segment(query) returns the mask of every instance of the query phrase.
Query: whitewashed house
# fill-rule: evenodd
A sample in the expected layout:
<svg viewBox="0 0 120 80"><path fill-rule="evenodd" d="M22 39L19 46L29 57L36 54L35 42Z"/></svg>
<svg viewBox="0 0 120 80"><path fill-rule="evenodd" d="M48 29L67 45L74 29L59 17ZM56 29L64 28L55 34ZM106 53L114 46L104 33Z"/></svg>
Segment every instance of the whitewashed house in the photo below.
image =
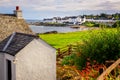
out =
<svg viewBox="0 0 120 80"><path fill-rule="evenodd" d="M47 22L56 23L70 23L74 24L83 23L87 20L86 19L84 16L83 18L80 16L71 16L67 17L59 18L61 17L55 17L48 19L44 19L43 22Z"/></svg>
<svg viewBox="0 0 120 80"><path fill-rule="evenodd" d="M86 22L86 17L84 16L82 21L83 23Z"/></svg>
<svg viewBox="0 0 120 80"><path fill-rule="evenodd" d="M43 22L45 23L49 22L47 23L52 23L53 21L53 19L51 18L47 19L44 19Z"/></svg>
<svg viewBox="0 0 120 80"><path fill-rule="evenodd" d="M69 18L67 17L65 17L61 19L62 23L69 22Z"/></svg>
<svg viewBox="0 0 120 80"><path fill-rule="evenodd" d="M57 19L55 18L53 18L52 21L52 23L57 23Z"/></svg>
<svg viewBox="0 0 120 80"><path fill-rule="evenodd" d="M59 17L53 17L53 23L61 23L61 18Z"/></svg>
<svg viewBox="0 0 120 80"><path fill-rule="evenodd" d="M72 17L68 17L68 22L70 22L74 24L78 21L77 20L76 18L78 17L74 16L70 16Z"/></svg>
<svg viewBox="0 0 120 80"><path fill-rule="evenodd" d="M86 19L86 21L95 22L101 23L112 22L116 22L116 20L111 20L113 19L109 20L104 20L96 19L98 20L92 19Z"/></svg>
<svg viewBox="0 0 120 80"><path fill-rule="evenodd" d="M78 16L76 19L77 22L81 22L82 20L81 16Z"/></svg>
<svg viewBox="0 0 120 80"><path fill-rule="evenodd" d="M14 33L2 41L0 43L0 80L56 80L56 50L41 39L36 36L22 33Z"/></svg>
<svg viewBox="0 0 120 80"><path fill-rule="evenodd" d="M68 17L68 22L70 22L74 24L78 24L83 23L87 20L86 19L85 17L77 16L70 16L72 17Z"/></svg>
<svg viewBox="0 0 120 80"><path fill-rule="evenodd" d="M61 18L59 17L54 17L52 18L44 19L43 22L48 23L62 23Z"/></svg>

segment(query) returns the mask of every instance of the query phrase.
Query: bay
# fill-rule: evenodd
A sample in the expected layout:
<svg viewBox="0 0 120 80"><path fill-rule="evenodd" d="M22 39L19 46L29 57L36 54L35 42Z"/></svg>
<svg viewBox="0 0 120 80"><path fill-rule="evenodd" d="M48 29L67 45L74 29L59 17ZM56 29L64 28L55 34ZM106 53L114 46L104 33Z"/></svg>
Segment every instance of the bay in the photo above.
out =
<svg viewBox="0 0 120 80"><path fill-rule="evenodd" d="M39 26L33 25L29 25L29 26L34 33L43 33L53 31L57 31L58 33L62 33L73 32L78 31L87 30L89 28L72 28L69 26L64 27L60 26L59 27L57 26Z"/></svg>

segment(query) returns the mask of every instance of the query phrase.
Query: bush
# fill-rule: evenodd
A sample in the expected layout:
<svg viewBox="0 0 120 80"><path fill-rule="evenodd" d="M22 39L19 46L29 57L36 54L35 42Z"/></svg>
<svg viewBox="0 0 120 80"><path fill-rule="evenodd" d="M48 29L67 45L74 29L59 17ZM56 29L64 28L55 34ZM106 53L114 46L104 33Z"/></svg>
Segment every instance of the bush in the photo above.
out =
<svg viewBox="0 0 120 80"><path fill-rule="evenodd" d="M97 61L95 62L102 64L100 63L105 63L106 60L115 60L119 58L120 56L120 30L118 29L102 29L104 30L100 30L96 32L97 31L91 31L90 34L90 38L86 40L84 40L82 44L77 44L75 48L74 49L74 53L72 54L76 54L76 56L73 60L75 65L77 65L79 69L83 69L86 65L87 59L89 59L91 64L93 64L94 61Z"/></svg>
<svg viewBox="0 0 120 80"><path fill-rule="evenodd" d="M117 21L111 26L115 28L117 27L120 27L120 21Z"/></svg>
<svg viewBox="0 0 120 80"><path fill-rule="evenodd" d="M89 58L91 62L91 63L95 60L99 63L105 63L106 60L115 60L119 58L120 56L120 34L118 30L116 31L110 31L102 30L97 33L92 32L91 36L90 34L91 37L87 40L83 41L84 44L82 45L78 45L80 46L80 50L81 56L80 55L78 60L82 60L83 56L86 61L88 57ZM85 66L85 65L86 64L80 61L79 64L76 65L80 66L82 65Z"/></svg>
<svg viewBox="0 0 120 80"><path fill-rule="evenodd" d="M110 26L104 23L92 22L85 21L87 22L84 23L82 24L88 27L107 27L105 28L109 27L110 27Z"/></svg>
<svg viewBox="0 0 120 80"><path fill-rule="evenodd" d="M74 61L75 57L78 57L74 54L69 55L71 56L66 56L62 61L62 65L74 65L75 61L75 59Z"/></svg>
<svg viewBox="0 0 120 80"><path fill-rule="evenodd" d="M100 24L95 22L91 22L86 21L86 22L82 24L89 27L99 27Z"/></svg>
<svg viewBox="0 0 120 80"><path fill-rule="evenodd" d="M83 25L90 27L98 27L98 25L96 23L92 22L85 22Z"/></svg>

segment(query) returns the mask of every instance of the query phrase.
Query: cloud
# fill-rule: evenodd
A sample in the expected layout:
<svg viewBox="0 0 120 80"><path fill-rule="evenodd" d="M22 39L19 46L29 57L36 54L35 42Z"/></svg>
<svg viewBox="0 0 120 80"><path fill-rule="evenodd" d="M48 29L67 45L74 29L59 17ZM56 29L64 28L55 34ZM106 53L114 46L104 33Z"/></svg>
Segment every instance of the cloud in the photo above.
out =
<svg viewBox="0 0 120 80"><path fill-rule="evenodd" d="M108 1L104 1L106 2L101 3L95 7L99 7L97 8L104 10L110 10L108 9L115 10L119 10L120 8L120 4L119 6L120 2L120 1L116 1L110 0Z"/></svg>
<svg viewBox="0 0 120 80"><path fill-rule="evenodd" d="M14 6L18 5L24 7L24 8L28 8L39 11L42 10L47 10L62 11L69 11L84 10L107 10L111 8L111 9L118 10L120 9L120 5L119 7L120 1L118 0L30 0L32 1L28 0L0 0L0 6L8 7L10 6Z"/></svg>
<svg viewBox="0 0 120 80"><path fill-rule="evenodd" d="M120 10L120 5L119 7L120 1L120 0L0 0L0 14L1 12L6 13L12 13L11 9L12 10L15 9L15 6L20 6L23 11L23 16L26 18L38 18L36 19L45 17L60 16L77 15L84 14L96 14L104 12L107 13L107 12L112 13L119 12Z"/></svg>

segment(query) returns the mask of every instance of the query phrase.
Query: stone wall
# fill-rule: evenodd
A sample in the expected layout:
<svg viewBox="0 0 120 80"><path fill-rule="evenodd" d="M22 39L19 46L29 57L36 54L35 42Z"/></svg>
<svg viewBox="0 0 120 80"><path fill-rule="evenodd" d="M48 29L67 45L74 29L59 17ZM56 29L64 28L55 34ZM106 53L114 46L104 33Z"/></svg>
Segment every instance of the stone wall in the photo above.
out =
<svg viewBox="0 0 120 80"><path fill-rule="evenodd" d="M16 19L18 18L11 14L0 14L0 41L1 41L14 32L21 32L22 33L33 34L28 25L25 21L24 19Z"/></svg>

